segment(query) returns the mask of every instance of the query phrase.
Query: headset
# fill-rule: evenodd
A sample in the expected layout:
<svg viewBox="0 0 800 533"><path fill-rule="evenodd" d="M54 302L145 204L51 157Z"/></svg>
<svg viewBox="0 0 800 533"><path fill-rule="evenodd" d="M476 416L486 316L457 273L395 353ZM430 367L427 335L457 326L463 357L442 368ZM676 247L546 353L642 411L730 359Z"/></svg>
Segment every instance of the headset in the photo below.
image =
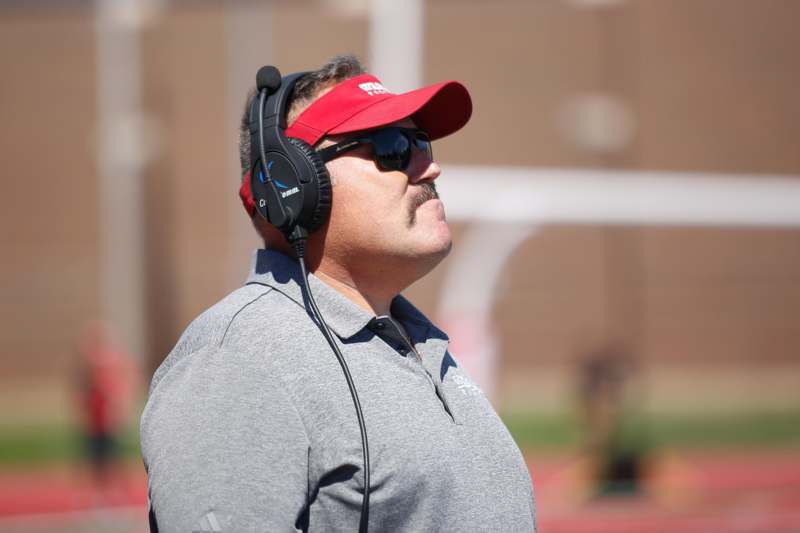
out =
<svg viewBox="0 0 800 533"><path fill-rule="evenodd" d="M344 373L357 415L362 443L364 483L359 533L366 533L368 529L370 482L369 448L363 414L357 392L346 362L311 293L304 257L306 237L326 222L330 211L332 197L330 177L322 159L307 142L285 136L287 104L295 85L307 72L299 72L283 77L275 66L263 66L256 74L257 93L250 104L249 121L251 165L250 172L250 185L257 213L282 232L294 249L299 263L307 311L315 321L335 355Z"/></svg>
<svg viewBox="0 0 800 533"><path fill-rule="evenodd" d="M307 72L298 72L282 78L279 70L271 65L260 68L256 77L258 92L251 102L249 116L251 166L250 171L251 189L258 214L283 233L290 243L303 239L322 225L329 215L332 196L330 178L324 163L315 150L305 141L285 136L287 104L296 83Z"/></svg>

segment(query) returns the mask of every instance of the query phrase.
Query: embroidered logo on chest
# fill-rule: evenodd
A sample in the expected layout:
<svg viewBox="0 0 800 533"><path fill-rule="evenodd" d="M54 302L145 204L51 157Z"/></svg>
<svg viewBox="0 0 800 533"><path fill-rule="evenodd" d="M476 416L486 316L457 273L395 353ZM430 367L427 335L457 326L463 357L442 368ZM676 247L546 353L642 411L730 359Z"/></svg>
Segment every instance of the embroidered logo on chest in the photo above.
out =
<svg viewBox="0 0 800 533"><path fill-rule="evenodd" d="M456 384L463 395L467 396L475 396L483 394L481 390L478 386L465 376L457 374L452 375L452 379Z"/></svg>

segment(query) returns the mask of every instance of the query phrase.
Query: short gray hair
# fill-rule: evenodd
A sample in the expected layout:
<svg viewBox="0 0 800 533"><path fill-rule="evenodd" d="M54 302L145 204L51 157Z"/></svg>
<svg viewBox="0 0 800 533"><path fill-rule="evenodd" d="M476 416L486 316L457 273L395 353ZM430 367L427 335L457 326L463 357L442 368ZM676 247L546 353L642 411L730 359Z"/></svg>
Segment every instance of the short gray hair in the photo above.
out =
<svg viewBox="0 0 800 533"><path fill-rule="evenodd" d="M346 80L365 73L365 68L355 56L350 54L336 55L318 69L308 73L297 81L293 92L288 101L287 123L291 124L303 111L313 103L322 91ZM256 94L256 89L252 88L248 93L240 124L239 135L239 149L242 180L251 168L252 160L250 149L249 117L250 105Z"/></svg>

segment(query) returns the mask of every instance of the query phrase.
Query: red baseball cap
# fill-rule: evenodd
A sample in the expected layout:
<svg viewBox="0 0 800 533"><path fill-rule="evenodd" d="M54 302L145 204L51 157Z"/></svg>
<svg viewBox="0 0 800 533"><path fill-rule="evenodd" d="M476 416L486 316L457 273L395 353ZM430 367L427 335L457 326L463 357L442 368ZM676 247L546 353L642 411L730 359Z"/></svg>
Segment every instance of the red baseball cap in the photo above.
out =
<svg viewBox="0 0 800 533"><path fill-rule="evenodd" d="M341 82L306 108L286 130L286 136L301 139L313 146L326 135L341 134L372 129L390 124L411 117L418 127L427 133L432 141L459 131L468 122L472 111L471 98L466 88L458 81L447 81L399 94L389 92L376 77L370 74L364 74ZM250 190L250 177L245 176L239 193L245 208L252 218L256 207Z"/></svg>

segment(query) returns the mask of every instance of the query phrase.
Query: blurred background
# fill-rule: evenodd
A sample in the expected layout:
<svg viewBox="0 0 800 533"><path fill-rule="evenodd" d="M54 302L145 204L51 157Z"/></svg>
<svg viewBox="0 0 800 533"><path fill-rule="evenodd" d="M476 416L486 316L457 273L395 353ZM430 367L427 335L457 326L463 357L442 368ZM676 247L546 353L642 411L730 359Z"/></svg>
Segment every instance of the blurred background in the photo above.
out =
<svg viewBox="0 0 800 533"><path fill-rule="evenodd" d="M793 0L105 0L6 0L0 3L1 202L0 330L0 531L146 531L146 482L138 451L137 424L150 376L192 318L243 282L252 249L260 245L238 200L237 123L258 66L275 63L284 73L317 67L336 53L355 53L395 92L450 78L464 82L473 94L474 116L465 129L433 147L443 171L439 186L455 236L454 252L436 271L407 290L407 296L451 335L454 353L488 394L526 455L534 481L541 532L800 532L800 62L800 3Z"/></svg>

